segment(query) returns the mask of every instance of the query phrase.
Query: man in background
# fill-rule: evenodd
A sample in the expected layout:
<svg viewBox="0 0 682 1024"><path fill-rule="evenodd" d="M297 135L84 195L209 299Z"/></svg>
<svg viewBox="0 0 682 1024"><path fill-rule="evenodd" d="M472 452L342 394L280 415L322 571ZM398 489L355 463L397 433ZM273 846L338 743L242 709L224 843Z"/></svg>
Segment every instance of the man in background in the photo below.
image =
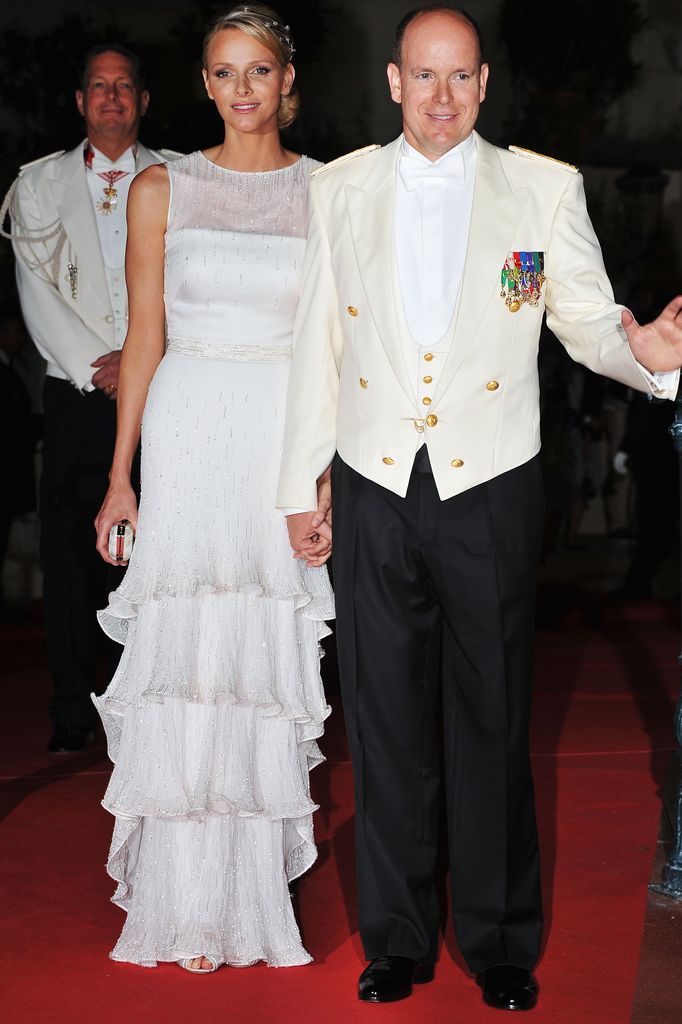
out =
<svg viewBox="0 0 682 1024"><path fill-rule="evenodd" d="M54 731L47 748L54 753L80 751L93 739L96 715L89 693L99 689L96 678L100 637L95 612L104 605L112 584L107 567L95 552L93 522L106 489L116 430L116 400L120 355L127 328L127 300L124 271L127 194L136 172L178 154L151 151L138 142L138 128L150 102L139 57L124 47L114 44L97 46L87 53L75 103L85 122L86 139L69 152L56 153L22 167L8 198L21 308L29 334L47 364L44 391L44 448L39 500L40 556L43 577L49 667L55 688L49 707Z"/></svg>

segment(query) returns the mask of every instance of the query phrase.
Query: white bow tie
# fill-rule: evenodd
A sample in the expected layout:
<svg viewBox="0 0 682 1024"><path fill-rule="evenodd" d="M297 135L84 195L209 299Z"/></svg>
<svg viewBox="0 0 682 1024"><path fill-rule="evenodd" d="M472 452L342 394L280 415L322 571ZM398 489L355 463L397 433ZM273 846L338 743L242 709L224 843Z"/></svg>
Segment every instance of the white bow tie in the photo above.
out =
<svg viewBox="0 0 682 1024"><path fill-rule="evenodd" d="M117 173L121 173L129 175L135 171L135 167L134 160L122 160L114 164L107 160L99 160L95 157L92 164L92 170L97 174Z"/></svg>
<svg viewBox="0 0 682 1024"><path fill-rule="evenodd" d="M115 172L122 172L130 174L135 172L135 156L131 148L129 149L117 160L115 164L97 151L92 150L92 158L89 165L92 171L97 174Z"/></svg>
<svg viewBox="0 0 682 1024"><path fill-rule="evenodd" d="M404 186L409 191L415 190L428 181L440 181L450 185L460 185L465 183L465 169L463 153L459 152L449 156L444 162L430 163L424 163L413 158L403 156L399 163L399 173Z"/></svg>

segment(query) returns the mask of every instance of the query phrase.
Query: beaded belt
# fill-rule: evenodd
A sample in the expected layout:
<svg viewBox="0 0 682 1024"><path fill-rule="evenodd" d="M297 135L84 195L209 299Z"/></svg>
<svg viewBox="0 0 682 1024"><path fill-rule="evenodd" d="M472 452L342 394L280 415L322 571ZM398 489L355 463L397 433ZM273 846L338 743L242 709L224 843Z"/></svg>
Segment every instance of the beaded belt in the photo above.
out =
<svg viewBox="0 0 682 1024"><path fill-rule="evenodd" d="M226 343L212 343L190 339L173 337L168 339L166 348L167 352L196 357L232 361L289 361L292 356L292 346L283 347L250 345L237 345Z"/></svg>

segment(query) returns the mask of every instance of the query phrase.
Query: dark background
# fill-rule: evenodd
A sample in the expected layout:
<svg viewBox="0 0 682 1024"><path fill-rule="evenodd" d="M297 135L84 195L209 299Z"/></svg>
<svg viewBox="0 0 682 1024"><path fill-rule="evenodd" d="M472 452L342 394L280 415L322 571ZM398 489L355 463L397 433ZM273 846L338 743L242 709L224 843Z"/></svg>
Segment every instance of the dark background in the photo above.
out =
<svg viewBox="0 0 682 1024"><path fill-rule="evenodd" d="M517 144L579 165L585 177L588 203L618 300L631 306L642 322L655 315L682 287L682 2L673 0L474 0L466 7L480 22L491 75L478 127L482 135L497 145ZM120 0L98 5L89 0L17 0L0 11L0 140L0 195L10 186L22 164L77 144L84 132L73 102L83 55L93 42L121 41L142 54L152 100L140 134L145 144L187 152L219 142L223 127L204 91L200 65L201 40L210 17L230 5L198 0ZM414 6L414 0L283 0L275 5L292 27L296 47L295 62L302 101L301 117L285 136L286 145L324 161L370 142L386 143L400 132L400 111L388 95L385 70L397 21ZM630 400L571 362L546 331L540 345L542 400L543 460L548 495L550 551L561 533L570 539L576 533L588 501L612 487L610 461L624 434L622 416L609 428L609 406ZM0 316L14 317L17 310L11 245L0 239ZM663 411L645 415L646 430L637 429L643 452L662 450L667 460L673 456L665 421L652 433L653 415L670 417L673 408L667 402ZM13 363L28 381L34 413L39 415L42 362L28 343ZM646 485L655 506L669 503L652 481ZM657 480L670 480L669 463L657 472ZM603 452L599 467L590 466L599 443ZM587 412L592 425L582 426Z"/></svg>
<svg viewBox="0 0 682 1024"><path fill-rule="evenodd" d="M579 165L585 174L592 213L618 297L624 302L634 286L661 300L679 290L682 207L682 6L678 0L575 0L569 5L548 0L477 0L467 8L480 20L492 77L479 124L480 132L497 145L519 144ZM203 31L212 14L229 6L200 0L123 0L109 4L30 0L0 14L0 138L2 142L1 191L9 186L21 164L76 144L83 134L73 97L83 52L95 41L118 40L141 52L147 68L152 101L141 132L145 144L188 151L220 140L222 127L204 93L199 60ZM413 4L405 0L287 0L276 5L292 26L297 51L295 61L303 105L300 119L287 134L287 145L324 161L369 142L386 142L400 131L399 109L389 99L385 76L395 24ZM12 279L9 245L0 247L0 303L11 295Z"/></svg>

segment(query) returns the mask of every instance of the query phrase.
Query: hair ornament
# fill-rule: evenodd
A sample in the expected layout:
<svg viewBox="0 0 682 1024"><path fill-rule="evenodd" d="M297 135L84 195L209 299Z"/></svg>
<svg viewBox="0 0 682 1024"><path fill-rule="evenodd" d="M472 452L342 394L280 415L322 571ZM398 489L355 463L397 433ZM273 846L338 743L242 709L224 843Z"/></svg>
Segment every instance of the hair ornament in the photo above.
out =
<svg viewBox="0 0 682 1024"><path fill-rule="evenodd" d="M245 4L239 8L236 8L227 16L236 18L242 15L247 15L258 20L268 29L274 32L277 36L286 46L289 52L289 59L291 59L296 51L293 42L290 25L285 25L280 21L269 18L264 13Z"/></svg>

